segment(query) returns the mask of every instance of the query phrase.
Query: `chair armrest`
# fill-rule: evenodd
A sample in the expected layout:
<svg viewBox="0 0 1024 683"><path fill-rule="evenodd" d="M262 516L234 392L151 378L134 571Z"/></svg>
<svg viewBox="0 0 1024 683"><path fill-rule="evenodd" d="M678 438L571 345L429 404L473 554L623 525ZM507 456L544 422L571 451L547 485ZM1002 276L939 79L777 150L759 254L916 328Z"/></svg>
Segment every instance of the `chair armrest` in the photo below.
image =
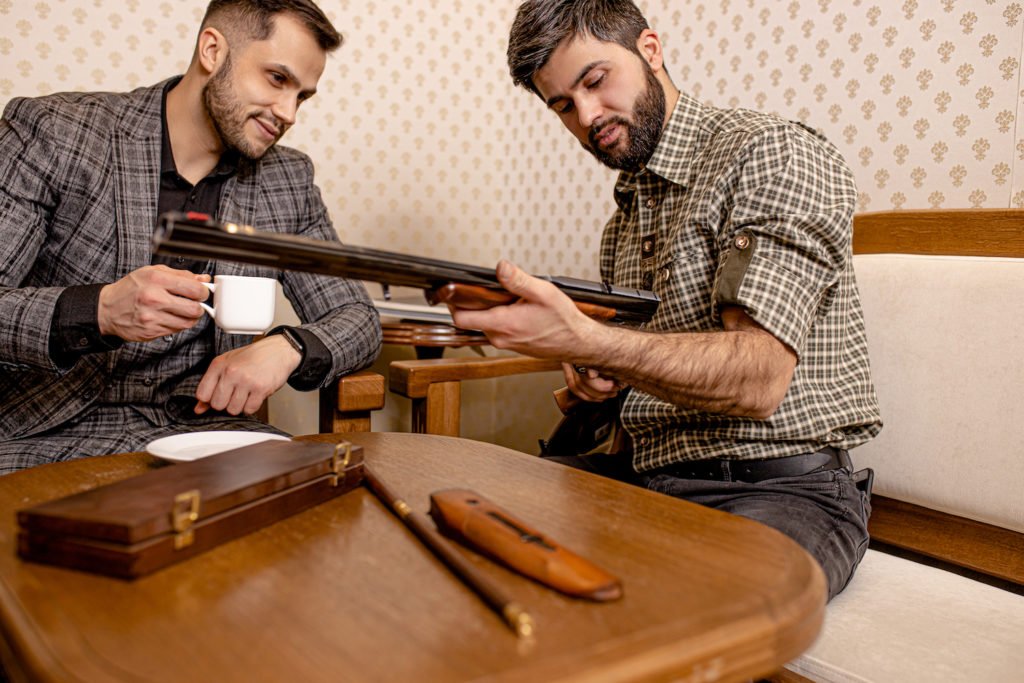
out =
<svg viewBox="0 0 1024 683"><path fill-rule="evenodd" d="M319 433L338 433L370 431L370 412L384 407L385 393L384 377L378 373L365 370L344 376L319 392Z"/></svg>
<svg viewBox="0 0 1024 683"><path fill-rule="evenodd" d="M412 399L413 432L460 436L461 380L484 379L515 375L560 370L560 361L520 357L479 358L459 358L400 361L391 363L389 373L389 388L398 394Z"/></svg>
<svg viewBox="0 0 1024 683"><path fill-rule="evenodd" d="M410 398L425 398L430 384L446 382L458 382L462 380L483 379L514 375L557 370L561 369L560 361L523 357L494 357L490 358L454 358L423 360L395 361L391 363L389 373L390 390Z"/></svg>

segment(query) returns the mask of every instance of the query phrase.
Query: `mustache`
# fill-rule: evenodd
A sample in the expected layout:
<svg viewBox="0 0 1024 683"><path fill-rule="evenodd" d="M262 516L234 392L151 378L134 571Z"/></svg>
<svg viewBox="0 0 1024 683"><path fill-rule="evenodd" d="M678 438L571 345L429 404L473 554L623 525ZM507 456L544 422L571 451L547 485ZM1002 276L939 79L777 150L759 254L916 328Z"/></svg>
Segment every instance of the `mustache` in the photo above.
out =
<svg viewBox="0 0 1024 683"><path fill-rule="evenodd" d="M588 133L588 141L593 149L597 149L598 145L597 140L604 130L613 125L620 125L628 130L631 126L630 122L620 116L615 116L608 120L599 122L599 125L593 125Z"/></svg>

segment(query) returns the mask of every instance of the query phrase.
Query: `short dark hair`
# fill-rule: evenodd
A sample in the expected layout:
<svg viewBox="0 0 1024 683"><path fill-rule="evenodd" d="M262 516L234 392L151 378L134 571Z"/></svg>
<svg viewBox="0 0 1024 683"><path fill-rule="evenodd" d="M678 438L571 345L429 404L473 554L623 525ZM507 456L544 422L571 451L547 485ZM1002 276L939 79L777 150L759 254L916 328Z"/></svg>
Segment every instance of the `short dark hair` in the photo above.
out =
<svg viewBox="0 0 1024 683"><path fill-rule="evenodd" d="M274 28L274 18L280 14L289 14L298 20L312 33L321 49L328 53L332 52L342 45L343 38L320 8L311 0L211 0L208 6L201 25L204 28L211 25L227 35L241 36L243 41L256 40L265 40L271 36Z"/></svg>
<svg viewBox="0 0 1024 683"><path fill-rule="evenodd" d="M636 42L642 32L650 26L632 0L526 0L519 7L510 32L507 60L513 83L540 95L533 82L533 77L549 60L553 52L565 39L589 36L605 42L615 43L639 55Z"/></svg>

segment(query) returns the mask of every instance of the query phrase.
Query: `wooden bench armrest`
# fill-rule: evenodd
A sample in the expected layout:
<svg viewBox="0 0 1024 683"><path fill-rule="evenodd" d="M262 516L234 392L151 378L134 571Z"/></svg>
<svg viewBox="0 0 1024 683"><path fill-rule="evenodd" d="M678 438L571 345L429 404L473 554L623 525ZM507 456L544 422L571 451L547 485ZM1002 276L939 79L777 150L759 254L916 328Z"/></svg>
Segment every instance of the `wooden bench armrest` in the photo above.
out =
<svg viewBox="0 0 1024 683"><path fill-rule="evenodd" d="M340 377L336 382L320 391L319 402L319 433L340 433L370 431L370 415L371 411L383 408L385 400L385 385L383 375L367 370Z"/></svg>
<svg viewBox="0 0 1024 683"><path fill-rule="evenodd" d="M954 209L950 210L924 210L888 211L861 213L854 216L853 249L855 254L899 253L926 255L945 255L999 257L1024 257L1024 212L1017 209Z"/></svg>
<svg viewBox="0 0 1024 683"><path fill-rule="evenodd" d="M389 373L389 384L391 391L412 399L413 432L458 436L460 431L461 380L484 379L523 374L561 370L561 362L525 357L497 357L493 358L458 358L427 360L398 361L391 363Z"/></svg>
<svg viewBox="0 0 1024 683"><path fill-rule="evenodd" d="M875 494L872 498L872 512L869 522L869 531L873 541L969 569L976 572L1024 586L1024 534L1011 530Z"/></svg>

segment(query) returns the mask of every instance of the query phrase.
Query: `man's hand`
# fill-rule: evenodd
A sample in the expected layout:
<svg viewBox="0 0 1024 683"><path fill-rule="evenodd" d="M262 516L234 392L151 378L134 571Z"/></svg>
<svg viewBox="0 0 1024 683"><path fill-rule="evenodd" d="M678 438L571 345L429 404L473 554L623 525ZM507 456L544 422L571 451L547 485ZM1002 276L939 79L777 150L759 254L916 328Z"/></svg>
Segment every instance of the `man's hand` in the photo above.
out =
<svg viewBox="0 0 1024 683"><path fill-rule="evenodd" d="M282 387L301 361L301 356L282 335L272 335L245 347L230 351L215 358L200 382L196 392L197 404L194 412L201 415L211 408L227 412L232 415L255 413L267 398Z"/></svg>
<svg viewBox="0 0 1024 683"><path fill-rule="evenodd" d="M497 271L498 280L506 290L518 296L520 300L512 304L479 311L470 311L451 307L455 326L483 331L493 346L533 356L561 359L577 359L587 357L586 343L596 339L598 333L604 326L583 315L570 298L549 282L533 277L507 261L500 261ZM615 396L625 385L590 368L581 375L573 364L563 363L567 386L576 395L585 401L602 401Z"/></svg>
<svg viewBox="0 0 1024 683"><path fill-rule="evenodd" d="M619 380L601 375L599 371L592 368L586 368L566 363L562 364L567 387L574 394L583 400L593 402L601 402L614 397L627 385Z"/></svg>
<svg viewBox="0 0 1024 683"><path fill-rule="evenodd" d="M162 264L137 269L118 281L102 288L99 296L98 323L101 334L117 336L129 342L149 341L193 327L204 313L198 302L206 300L210 291L200 283L210 281L209 275L197 275L185 270L176 270Z"/></svg>
<svg viewBox="0 0 1024 683"><path fill-rule="evenodd" d="M572 359L577 357L582 344L589 339L593 328L601 326L581 313L573 302L553 284L531 276L506 260L498 263L497 274L499 282L506 290L521 298L516 303L484 310L467 310L450 307L455 325L462 328L480 330L484 332L493 346L540 358Z"/></svg>

